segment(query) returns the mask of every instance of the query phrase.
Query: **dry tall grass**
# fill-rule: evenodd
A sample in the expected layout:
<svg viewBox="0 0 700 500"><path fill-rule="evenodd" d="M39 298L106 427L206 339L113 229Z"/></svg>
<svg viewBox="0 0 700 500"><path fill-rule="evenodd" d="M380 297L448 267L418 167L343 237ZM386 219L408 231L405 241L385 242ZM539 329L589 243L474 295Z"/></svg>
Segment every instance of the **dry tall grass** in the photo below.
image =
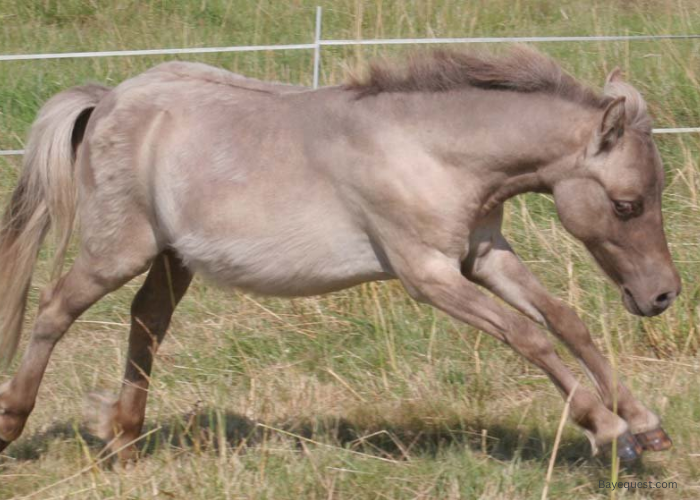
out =
<svg viewBox="0 0 700 500"><path fill-rule="evenodd" d="M372 284L324 297L292 300L265 299L214 289L198 279L180 307L156 364L144 438L144 459L130 469L111 465L100 445L81 430L82 395L95 388L118 389L124 362L129 305L140 280L98 303L74 326L55 352L36 407L23 437L0 458L0 498L144 498L307 498L540 499L564 404L545 376L492 339L410 300L396 283ZM536 194L510 201L505 223L510 240L550 290L574 306L637 394L659 411L677 446L669 453L645 456L643 465L618 471L620 480L676 481L677 489L639 491L635 498L697 498L700 493L700 365L698 361L698 261L700 136L658 137L667 170L666 214L670 243L684 280L684 293L672 310L657 318L641 320L629 315L583 249L557 223L550 198ZM0 5L0 53L307 42L312 39L314 2L298 0L287 2L229 0L123 2L64 0L1 1ZM325 38L673 33L700 33L700 11L695 0L595 1L513 0L350 1L323 1ZM645 92L658 126L700 126L699 41L544 44L539 47L560 59L571 72L599 86L607 71L618 65ZM56 91L91 79L112 85L166 58L146 57L0 63L0 149L19 148L40 104ZM598 498L612 496L597 483L611 478L610 465L588 457L588 442L572 425L564 428L552 471L548 497ZM311 80L311 52L187 56L262 78L309 84ZM321 81L335 84L345 70L378 53L398 53L405 48L325 48ZM0 159L0 195L6 197L16 180L17 159ZM45 257L36 276L31 300L49 277Z"/></svg>

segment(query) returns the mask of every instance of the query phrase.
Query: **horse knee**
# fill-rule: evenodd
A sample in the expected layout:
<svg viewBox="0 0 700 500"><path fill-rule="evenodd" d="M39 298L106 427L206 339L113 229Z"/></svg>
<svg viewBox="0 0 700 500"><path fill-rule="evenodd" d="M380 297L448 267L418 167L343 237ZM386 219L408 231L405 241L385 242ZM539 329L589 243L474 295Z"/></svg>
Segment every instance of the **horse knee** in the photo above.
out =
<svg viewBox="0 0 700 500"><path fill-rule="evenodd" d="M552 305L548 319L553 331L558 337L569 345L574 346L579 346L588 345L593 343L592 338L588 329L575 311L569 306L560 300L556 300Z"/></svg>
<svg viewBox="0 0 700 500"><path fill-rule="evenodd" d="M527 324L525 332L516 333L509 338L508 342L524 356L528 359L536 362L550 357L556 352L553 344L546 335L542 332L533 324Z"/></svg>

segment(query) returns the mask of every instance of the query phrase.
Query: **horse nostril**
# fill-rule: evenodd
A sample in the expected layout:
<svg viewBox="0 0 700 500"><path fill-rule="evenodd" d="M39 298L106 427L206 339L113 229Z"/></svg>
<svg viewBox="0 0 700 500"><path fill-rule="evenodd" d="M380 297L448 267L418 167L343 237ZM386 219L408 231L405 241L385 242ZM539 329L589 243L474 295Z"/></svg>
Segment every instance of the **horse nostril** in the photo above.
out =
<svg viewBox="0 0 700 500"><path fill-rule="evenodd" d="M675 296L674 292L666 292L657 296L654 300L654 306L660 309L664 309L668 307L674 298Z"/></svg>

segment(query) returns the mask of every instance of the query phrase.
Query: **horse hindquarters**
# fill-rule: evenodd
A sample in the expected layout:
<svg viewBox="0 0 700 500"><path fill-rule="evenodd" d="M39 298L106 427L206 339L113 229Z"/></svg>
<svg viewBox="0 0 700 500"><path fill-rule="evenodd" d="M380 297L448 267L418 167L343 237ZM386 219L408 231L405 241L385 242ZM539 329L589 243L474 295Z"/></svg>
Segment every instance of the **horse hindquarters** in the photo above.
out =
<svg viewBox="0 0 700 500"><path fill-rule="evenodd" d="M130 189L116 190L109 184L86 185L84 171L95 171L92 162L109 163L109 159L89 153L94 128L87 121L86 113L96 107L108 90L78 87L57 95L44 106L30 136L23 174L4 219L0 249L4 267L21 286L18 293L5 297L3 309L3 347L11 353L18 337L33 265L43 238L52 224L59 230L59 256L67 247L75 213L90 214L82 220L80 249L71 270L42 292L39 309L28 346L15 376L0 388L0 450L19 437L26 421L34 406L38 390L53 348L76 318L99 299L146 270L159 251L149 218L138 205L120 195ZM106 224L111 210L119 206L130 207ZM3 274L2 287L12 291L18 287ZM114 175L106 177L111 182L118 182ZM75 199L75 191L81 192L80 200ZM113 165L99 165L106 171ZM85 140L81 142L83 131L87 128Z"/></svg>

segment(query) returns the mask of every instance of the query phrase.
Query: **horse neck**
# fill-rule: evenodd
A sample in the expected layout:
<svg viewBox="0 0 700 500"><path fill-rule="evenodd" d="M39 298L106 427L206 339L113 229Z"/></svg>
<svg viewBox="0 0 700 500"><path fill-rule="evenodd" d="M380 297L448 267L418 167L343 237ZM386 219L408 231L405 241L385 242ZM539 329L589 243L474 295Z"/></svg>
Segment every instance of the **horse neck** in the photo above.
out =
<svg viewBox="0 0 700 500"><path fill-rule="evenodd" d="M469 179L479 179L483 187L483 199L489 209L513 196L526 192L549 192L552 180L565 176L579 154L583 151L602 111L550 95L474 89L415 96L416 101L408 107L412 114L420 113L420 125L415 127L418 140L423 141L426 148L443 161L460 168Z"/></svg>

